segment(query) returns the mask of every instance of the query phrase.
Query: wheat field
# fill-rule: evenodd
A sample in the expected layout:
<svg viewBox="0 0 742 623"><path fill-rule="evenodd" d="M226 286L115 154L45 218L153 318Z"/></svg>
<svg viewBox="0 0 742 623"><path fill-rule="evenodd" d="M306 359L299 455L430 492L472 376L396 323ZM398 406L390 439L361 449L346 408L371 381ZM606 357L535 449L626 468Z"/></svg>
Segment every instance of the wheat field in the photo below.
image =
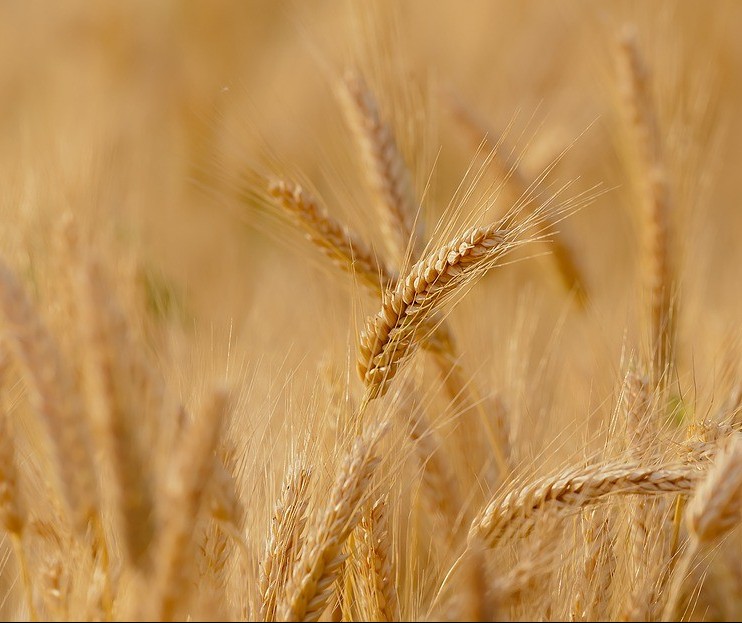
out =
<svg viewBox="0 0 742 623"><path fill-rule="evenodd" d="M742 4L735 2L423 1L115 0L11 1L0 3L0 611L1 620L499 621L735 621L742 616L742 303L737 272L742 264L742 116Z"/></svg>

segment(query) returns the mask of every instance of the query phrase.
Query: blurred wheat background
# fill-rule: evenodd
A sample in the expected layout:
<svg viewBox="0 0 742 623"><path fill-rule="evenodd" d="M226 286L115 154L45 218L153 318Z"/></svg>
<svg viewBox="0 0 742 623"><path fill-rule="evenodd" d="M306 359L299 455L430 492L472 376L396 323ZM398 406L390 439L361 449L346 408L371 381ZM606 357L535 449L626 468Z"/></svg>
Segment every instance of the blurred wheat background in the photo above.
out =
<svg viewBox="0 0 742 623"><path fill-rule="evenodd" d="M11 620L738 620L742 612L742 338L740 315L742 120L741 3L521 1L291 2L252 0L32 1L0 3L0 619Z"/></svg>

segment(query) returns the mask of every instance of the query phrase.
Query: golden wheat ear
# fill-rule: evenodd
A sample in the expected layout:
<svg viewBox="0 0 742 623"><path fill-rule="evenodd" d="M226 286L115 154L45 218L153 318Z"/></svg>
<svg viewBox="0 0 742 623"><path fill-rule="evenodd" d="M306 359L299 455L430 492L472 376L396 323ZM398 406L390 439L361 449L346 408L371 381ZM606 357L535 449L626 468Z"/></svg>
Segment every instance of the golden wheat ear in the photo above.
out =
<svg viewBox="0 0 742 623"><path fill-rule="evenodd" d="M345 543L360 519L363 505L371 479L379 463L375 450L380 436L385 429L375 427L356 439L352 449L345 457L326 505L317 524L308 531L298 562L293 567L291 578L284 597L278 608L278 620L283 621L317 621L328 606L345 557L343 550Z"/></svg>
<svg viewBox="0 0 742 623"><path fill-rule="evenodd" d="M4 334L9 351L19 368L28 391L31 405L46 430L49 447L53 456L59 488L73 524L81 535L85 534L91 521L98 515L99 507L97 484L92 457L89 424L76 388L72 371L64 360L54 339L45 326L24 290L8 267L0 261L0 316L5 326Z"/></svg>
<svg viewBox="0 0 742 623"><path fill-rule="evenodd" d="M593 505L610 496L634 494L652 496L674 493L689 494L703 475L696 465L674 465L645 467L627 463L618 463L578 469L573 468L553 476L540 479L519 490L511 490L502 498L493 500L473 523L470 530L470 538L480 538L491 547L496 547L508 534L524 534L530 531L538 514L551 508L565 513Z"/></svg>
<svg viewBox="0 0 742 623"><path fill-rule="evenodd" d="M289 576L296 564L303 544L309 498L307 494L311 471L298 463L289 469L282 485L282 493L275 507L260 569L259 587L261 598L261 614L264 621L275 621L277 606L284 593Z"/></svg>
<svg viewBox="0 0 742 623"><path fill-rule="evenodd" d="M427 320L449 299L467 283L495 265L497 261L519 244L525 242L521 238L522 228L509 228L507 220L485 227L474 227L455 237L445 245L434 250L411 267L407 274L401 277L394 288L385 293L380 311L367 319L359 338L359 352L357 370L366 387L367 400L384 395L401 364L415 351L422 341Z"/></svg>
<svg viewBox="0 0 742 623"><path fill-rule="evenodd" d="M153 620L174 621L188 609L190 593L189 584L193 567L195 544L193 540L193 527L205 502L213 472L215 452L223 424L230 411L228 391L217 389L212 392L197 418L184 433L182 442L164 500L162 511L164 516L163 527L156 551L150 606Z"/></svg>
<svg viewBox="0 0 742 623"><path fill-rule="evenodd" d="M418 215L418 205L409 169L397 145L392 129L382 120L375 96L359 73L348 70L338 90L348 124L354 134L368 182L377 199L377 211L380 218L387 252L397 267L403 266L409 254L415 260L419 254L420 241L414 229Z"/></svg>
<svg viewBox="0 0 742 623"><path fill-rule="evenodd" d="M375 294L380 294L386 286L394 282L395 278L382 262L368 249L361 239L347 227L340 224L331 217L326 209L307 191L297 184L284 180L272 180L268 186L268 192L275 201L305 233L308 239L339 268L358 278L361 283Z"/></svg>
<svg viewBox="0 0 742 623"><path fill-rule="evenodd" d="M638 45L636 29L627 26L620 34L617 56L618 72L626 118L634 139L643 177L640 181L642 192L642 208L643 257L642 262L643 280L649 303L646 319L650 341L652 383L657 384L666 380L668 369L675 360L676 320L676 293L672 246L671 217L674 208L668 181L663 144L652 91L651 75Z"/></svg>

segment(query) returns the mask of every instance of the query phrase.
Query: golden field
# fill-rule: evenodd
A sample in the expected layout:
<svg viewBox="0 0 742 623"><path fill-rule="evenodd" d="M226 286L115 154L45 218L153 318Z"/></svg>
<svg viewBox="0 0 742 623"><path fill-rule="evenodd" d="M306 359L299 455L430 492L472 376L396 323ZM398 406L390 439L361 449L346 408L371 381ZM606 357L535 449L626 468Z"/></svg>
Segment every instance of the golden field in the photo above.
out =
<svg viewBox="0 0 742 623"><path fill-rule="evenodd" d="M742 5L736 2L418 1L392 2L145 0L53 3L35 0L0 4L0 618L4 620L637 620L738 620L742 612L742 338L740 307L742 124Z"/></svg>

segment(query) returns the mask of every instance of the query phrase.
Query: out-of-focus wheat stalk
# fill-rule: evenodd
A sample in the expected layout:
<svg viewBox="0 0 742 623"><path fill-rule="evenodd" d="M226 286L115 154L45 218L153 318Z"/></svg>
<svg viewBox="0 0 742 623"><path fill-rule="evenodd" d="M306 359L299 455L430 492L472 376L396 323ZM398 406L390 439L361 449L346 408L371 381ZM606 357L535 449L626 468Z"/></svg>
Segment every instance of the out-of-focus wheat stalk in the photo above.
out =
<svg viewBox="0 0 742 623"><path fill-rule="evenodd" d="M629 26L620 35L618 59L621 89L627 118L635 138L639 160L638 170L642 172L642 231L644 235L643 277L648 298L648 325L650 344L652 381L656 384L668 375L667 367L675 363L675 308L677 294L673 263L671 227L672 201L667 176L663 143L652 92L652 83L649 70L638 46L636 32Z"/></svg>

